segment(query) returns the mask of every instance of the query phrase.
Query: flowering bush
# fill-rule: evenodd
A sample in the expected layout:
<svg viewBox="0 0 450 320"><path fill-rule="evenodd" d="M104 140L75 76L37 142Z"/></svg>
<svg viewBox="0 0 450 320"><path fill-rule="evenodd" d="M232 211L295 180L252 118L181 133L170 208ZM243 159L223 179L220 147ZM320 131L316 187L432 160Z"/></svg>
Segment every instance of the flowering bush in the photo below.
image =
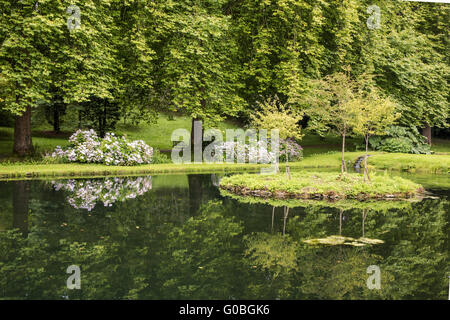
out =
<svg viewBox="0 0 450 320"><path fill-rule="evenodd" d="M258 163L271 163L275 162L276 158L276 152L268 150L271 142L264 143L261 141L257 141L255 145L253 144L244 144L240 142L227 141L227 142L216 143L214 150L215 154L221 154L226 161L228 152L232 156L233 162L236 160L248 163L252 160Z"/></svg>
<svg viewBox="0 0 450 320"><path fill-rule="evenodd" d="M152 177L122 178L107 178L103 180L68 180L64 182L56 181L52 181L53 186L56 191L63 190L67 191L71 194L67 198L68 203L73 207L77 209L84 209L91 211L100 200L104 206L109 207L116 201L124 201L143 194L152 189Z"/></svg>
<svg viewBox="0 0 450 320"><path fill-rule="evenodd" d="M107 133L104 139L98 137L93 129L87 131L79 130L72 135L69 139L70 144L67 148L63 149L58 145L55 150L51 155L52 158L59 158L65 161L71 162L92 163L102 163L108 165L132 165L152 163L153 149L147 145L144 141L140 140L128 142L125 137L118 137L111 133Z"/></svg>
<svg viewBox="0 0 450 320"><path fill-rule="evenodd" d="M280 160L285 161L286 159L286 151L287 153L290 161L292 161L299 160L303 158L303 149L295 140L291 139L288 139L284 140L280 140Z"/></svg>
<svg viewBox="0 0 450 320"><path fill-rule="evenodd" d="M223 154L223 159L226 159L227 152L234 152L234 159L242 159L246 162L250 162L250 159L257 159L257 163L274 163L277 156L275 151L269 151L271 144L270 139L266 144L262 141L257 141L256 145L248 144L243 144L239 142L222 142L215 145L215 154ZM286 158L286 152L287 152L291 161L300 160L303 156L303 148L297 143L291 139L284 140L280 138L279 149L279 160L284 161Z"/></svg>

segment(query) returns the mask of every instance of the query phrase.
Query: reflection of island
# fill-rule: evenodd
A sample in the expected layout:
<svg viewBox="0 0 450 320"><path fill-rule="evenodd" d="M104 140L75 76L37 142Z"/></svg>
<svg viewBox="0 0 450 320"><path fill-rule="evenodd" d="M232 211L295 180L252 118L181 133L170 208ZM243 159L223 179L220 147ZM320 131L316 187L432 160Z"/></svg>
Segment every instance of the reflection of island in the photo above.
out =
<svg viewBox="0 0 450 320"><path fill-rule="evenodd" d="M341 245L360 246L364 246L370 244L381 244L385 242L378 239L371 239L365 237L365 221L367 217L368 213L368 209L362 209L362 237L357 239L350 237L342 236L342 221L344 209L340 209L339 222L339 236L335 235L329 236L325 238L319 238L303 240L303 242L313 245Z"/></svg>
<svg viewBox="0 0 450 320"><path fill-rule="evenodd" d="M109 207L117 201L124 201L128 199L132 199L143 194L152 189L152 177L121 178L116 177L112 178L85 180L83 180L51 181L56 191L61 190L67 191L71 194L67 198L67 200L71 206L77 209L84 209L91 211L99 201L103 202L103 205Z"/></svg>
<svg viewBox="0 0 450 320"><path fill-rule="evenodd" d="M391 210L396 210L410 208L412 204L420 201L417 199L412 200L366 201L350 200L332 201L325 201L298 199L289 199L285 200L271 199L265 199L257 197L236 195L226 190L220 190L222 196L234 199L241 203L258 204L270 205L272 208L272 214L271 233L274 233L274 227L275 213L278 208L283 208L283 224L282 235L286 235L286 228L287 220L289 216L289 212L291 208L304 208L307 210L334 209L339 209L339 235L334 235L317 238L309 236L306 239L302 239L302 242L311 245L335 245L358 246L381 244L385 242L381 240L369 238L365 237L365 223L369 212L381 212ZM362 214L362 236L355 238L342 235L342 229L343 213L348 210L359 210Z"/></svg>
<svg viewBox="0 0 450 320"><path fill-rule="evenodd" d="M417 203L423 200L425 198L407 199L375 200L366 200L362 201L354 199L348 199L335 201L323 200L299 199L287 199L283 200L275 199L269 199L252 196L241 196L222 189L219 193L224 197L234 199L241 203L256 204L262 204L269 205L273 207L280 207L295 208L299 207L306 208L335 208L344 210L355 209L363 210L366 209L373 211L383 211L395 209L403 210L411 207L412 203Z"/></svg>

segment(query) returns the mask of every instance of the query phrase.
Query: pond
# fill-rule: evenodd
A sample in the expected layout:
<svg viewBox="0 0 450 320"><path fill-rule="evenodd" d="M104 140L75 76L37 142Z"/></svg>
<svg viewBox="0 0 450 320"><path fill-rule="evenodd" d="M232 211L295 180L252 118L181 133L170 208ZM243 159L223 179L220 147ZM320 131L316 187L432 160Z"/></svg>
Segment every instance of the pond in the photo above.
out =
<svg viewBox="0 0 450 320"><path fill-rule="evenodd" d="M70 180L44 180L0 182L0 299L324 299L447 299L449 283L449 198L450 188L447 176L407 175L410 179L423 184L434 196L420 201L403 203L385 202L342 208L333 205L278 207L259 203L246 203L221 195L218 186L220 175L160 175L152 176ZM70 265L80 268L80 289L68 290L67 281L72 274L66 271ZM373 266L379 270L379 288L370 287L372 275Z"/></svg>

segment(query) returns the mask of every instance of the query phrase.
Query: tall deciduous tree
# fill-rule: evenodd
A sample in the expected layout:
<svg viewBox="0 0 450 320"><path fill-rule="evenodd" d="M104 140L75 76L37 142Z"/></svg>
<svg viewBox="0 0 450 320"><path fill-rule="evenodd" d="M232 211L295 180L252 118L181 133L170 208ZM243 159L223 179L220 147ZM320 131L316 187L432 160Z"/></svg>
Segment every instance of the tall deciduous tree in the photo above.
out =
<svg viewBox="0 0 450 320"><path fill-rule="evenodd" d="M427 138L431 144L431 127L448 127L448 122L450 109L449 104L448 77L449 71L448 28L443 21L448 21L449 11L444 4L429 4L405 2L401 3L393 3L384 1L381 6L381 28L377 30L366 30L360 53L361 61L365 64L368 71L374 74L374 80L377 86L398 102L402 115L399 122L407 126L411 125L421 128L427 128Z"/></svg>
<svg viewBox="0 0 450 320"><path fill-rule="evenodd" d="M380 58L374 62L378 76L375 79L380 87L399 101L403 113L400 122L406 125L414 125L418 127L443 127L448 126L449 111L448 76L450 70L448 64L444 63L443 56L435 50L429 40L423 35L414 34L414 30L405 30L398 32L393 32L387 41L386 46L380 49ZM431 136L427 136L429 143L431 143Z"/></svg>
<svg viewBox="0 0 450 320"><path fill-rule="evenodd" d="M243 106L243 100L238 94L237 70L239 66L236 62L237 51L231 34L229 17L225 16L222 11L225 0L210 0L206 1L188 0L161 3L162 26L158 26L159 35L156 49L158 56L157 67L157 88L168 110L178 110L191 116L193 120L202 120L213 123L224 119L225 115L236 116Z"/></svg>
<svg viewBox="0 0 450 320"><path fill-rule="evenodd" d="M324 51L324 43L320 41L325 24L323 12L328 5L323 1L277 0L273 1L255 0L247 0L243 1L230 1L224 11L232 16L233 22L234 36L239 46L239 58L241 67L240 80L244 86L241 92L249 106L242 114L249 119L257 100L263 97L278 95L283 103L288 102L292 107L296 107L300 102L309 78L315 78L319 76L321 70L327 62L323 57Z"/></svg>
<svg viewBox="0 0 450 320"><path fill-rule="evenodd" d="M132 124L142 121L152 122L157 116L157 111L163 109L154 88L154 80L156 53L154 49L157 45L157 37L160 32L160 27L164 26L164 22L161 18L161 1L137 0L128 1L120 0L113 0L111 15L115 18L114 40L116 49L118 70L118 90L117 101L121 108L121 114L125 120L131 120Z"/></svg>
<svg viewBox="0 0 450 320"><path fill-rule="evenodd" d="M77 8L73 7L68 11L69 6L76 4L68 1L44 0L38 1L24 0L20 1L0 1L0 88L0 106L16 116L14 134L14 152L20 155L32 153L31 126L31 111L39 103L51 101L50 86L54 85L57 91L63 92L65 103L84 101L93 94L99 97L111 97L110 90L115 81L112 76L114 68L114 61L109 41L113 25L108 11L110 0L105 1L91 0L80 2ZM69 22L73 24L69 30Z"/></svg>

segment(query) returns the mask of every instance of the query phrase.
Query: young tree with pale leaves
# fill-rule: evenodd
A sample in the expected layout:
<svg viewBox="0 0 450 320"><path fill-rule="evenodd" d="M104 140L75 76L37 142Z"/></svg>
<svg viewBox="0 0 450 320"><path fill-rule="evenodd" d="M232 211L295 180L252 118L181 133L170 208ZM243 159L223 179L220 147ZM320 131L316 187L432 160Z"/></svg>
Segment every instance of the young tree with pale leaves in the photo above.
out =
<svg viewBox="0 0 450 320"><path fill-rule="evenodd" d="M364 181L369 180L370 182L370 178L367 166L368 148L369 138L374 135L384 135L387 128L393 124L402 115L396 111L397 106L392 99L383 97L376 89L372 88L369 92L363 93L359 93L357 97L351 101L352 108L360 110L357 114L353 130L356 134L364 136L365 142L364 173Z"/></svg>
<svg viewBox="0 0 450 320"><path fill-rule="evenodd" d="M346 72L338 72L319 80L312 81L312 87L306 99L308 106L305 111L310 118L308 125L311 130L316 131L320 136L330 131L338 133L342 138L342 148L341 173L347 172L345 161L345 148L346 138L351 132L356 120L357 109L352 102L355 98L355 94L359 85L359 81L351 79L350 74L350 68L346 67Z"/></svg>
<svg viewBox="0 0 450 320"><path fill-rule="evenodd" d="M291 179L289 164L289 156L287 139L289 138L302 139L301 128L298 123L302 120L303 116L301 113L289 109L286 105L282 104L277 96L267 99L264 101L258 103L258 106L261 111L257 111L254 115L251 115L252 125L260 129L268 130L268 134L270 134L270 130L279 130L279 138L285 141L286 165L286 172L288 175L289 179Z"/></svg>

